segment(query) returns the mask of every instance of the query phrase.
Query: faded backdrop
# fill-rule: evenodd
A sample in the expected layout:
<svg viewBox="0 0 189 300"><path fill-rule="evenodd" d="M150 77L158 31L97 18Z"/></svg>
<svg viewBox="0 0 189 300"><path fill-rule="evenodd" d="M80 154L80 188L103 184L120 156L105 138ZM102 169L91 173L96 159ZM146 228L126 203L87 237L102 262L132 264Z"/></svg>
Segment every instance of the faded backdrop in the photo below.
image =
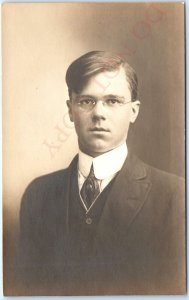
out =
<svg viewBox="0 0 189 300"><path fill-rule="evenodd" d="M17 241L20 200L24 190L31 180L38 176L66 167L77 151L77 142L73 126L69 121L65 102L68 98L67 88L65 82L65 73L69 64L80 55L93 50L106 50L115 52L124 57L137 71L140 87L141 110L137 122L131 129L128 141L129 147L142 159L149 164L184 177L184 7L183 3L125 4L81 4L75 3L67 4L15 4L3 4L3 116L4 166L3 170L4 180L4 272L5 287L10 291L15 288L12 269L14 269Z"/></svg>

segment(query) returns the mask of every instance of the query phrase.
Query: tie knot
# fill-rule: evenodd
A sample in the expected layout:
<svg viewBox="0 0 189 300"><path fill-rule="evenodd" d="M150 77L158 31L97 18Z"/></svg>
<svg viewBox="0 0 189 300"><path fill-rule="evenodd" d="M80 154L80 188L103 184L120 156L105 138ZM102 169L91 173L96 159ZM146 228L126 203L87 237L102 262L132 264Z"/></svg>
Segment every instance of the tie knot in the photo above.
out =
<svg viewBox="0 0 189 300"><path fill-rule="evenodd" d="M87 178L92 178L96 179L94 172L94 169L93 164L92 162L89 174Z"/></svg>

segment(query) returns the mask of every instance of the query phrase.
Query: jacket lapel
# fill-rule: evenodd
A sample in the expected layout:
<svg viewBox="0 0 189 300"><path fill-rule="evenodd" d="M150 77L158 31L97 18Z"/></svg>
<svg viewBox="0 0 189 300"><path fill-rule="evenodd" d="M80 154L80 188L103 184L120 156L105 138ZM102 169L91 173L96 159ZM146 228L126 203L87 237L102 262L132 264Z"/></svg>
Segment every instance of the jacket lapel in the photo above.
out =
<svg viewBox="0 0 189 300"><path fill-rule="evenodd" d="M65 222L66 234L69 235L69 226L70 202L70 194L71 180L73 180L73 176L74 172L78 172L77 171L78 155L76 155L70 164L66 171L65 178L64 182L62 182L62 186L64 187L63 194L62 198L64 199L64 208L65 216L64 214L65 220Z"/></svg>
<svg viewBox="0 0 189 300"><path fill-rule="evenodd" d="M134 156L129 154L123 167L116 177L111 189L110 194L106 202L101 219L99 224L100 228L99 232L102 231L107 237L107 231L112 237L112 233L113 234L117 235L119 229L122 233L124 228L124 235L128 229L137 215L140 211L144 204L146 200L151 187L151 182L148 178L148 167L138 159Z"/></svg>

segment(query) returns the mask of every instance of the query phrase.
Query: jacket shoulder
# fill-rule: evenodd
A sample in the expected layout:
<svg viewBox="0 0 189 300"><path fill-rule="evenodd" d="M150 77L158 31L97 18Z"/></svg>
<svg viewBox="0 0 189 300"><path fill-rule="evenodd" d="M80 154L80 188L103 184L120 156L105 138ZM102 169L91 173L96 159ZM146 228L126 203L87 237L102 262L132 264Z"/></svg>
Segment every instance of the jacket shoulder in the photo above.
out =
<svg viewBox="0 0 189 300"><path fill-rule="evenodd" d="M150 172L150 177L153 183L158 184L165 187L166 186L172 189L173 191L179 188L184 188L185 182L184 178L171 173L165 172L167 171L160 170L156 168L150 166L149 168Z"/></svg>
<svg viewBox="0 0 189 300"><path fill-rule="evenodd" d="M76 164L76 157L67 168L60 170L38 177L31 182L27 187L24 192L21 202L20 212L21 214L26 210L35 211L40 211L45 208L49 207L53 207L62 203L62 199L66 197L69 186L70 179L72 170Z"/></svg>
<svg viewBox="0 0 189 300"><path fill-rule="evenodd" d="M70 176L70 174L77 162L77 157L75 157L67 168L63 169L44 175L38 177L33 180L27 187L24 193L24 195L36 192L40 193L45 192L47 195L51 190L55 190L54 191L65 186Z"/></svg>
<svg viewBox="0 0 189 300"><path fill-rule="evenodd" d="M166 206L168 210L174 209L175 215L179 214L180 211L181 215L185 214L184 213L185 207L185 182L184 178L177 176L177 175L160 170L145 163L142 163L144 168L146 169L146 177L149 182L150 182L151 186L151 190L149 196L151 195L152 198L156 200L155 202L162 207Z"/></svg>
<svg viewBox="0 0 189 300"><path fill-rule="evenodd" d="M54 187L60 184L61 183L63 184L65 180L68 173L68 168L64 169L47 174L40 176L31 181L27 187L24 193L24 195L30 193L36 192L38 191L42 191L43 189L48 190L52 187Z"/></svg>
<svg viewBox="0 0 189 300"><path fill-rule="evenodd" d="M154 182L158 182L161 184L168 184L177 183L182 185L185 181L184 178L178 176L174 174L170 173L167 172L154 167L146 163L136 156L137 155L132 154L130 156L129 168L131 171L131 176L135 178L140 180L141 179L146 178L150 181Z"/></svg>
<svg viewBox="0 0 189 300"><path fill-rule="evenodd" d="M156 198L157 198L159 194L159 198L174 199L179 197L183 199L184 199L185 187L185 179L176 175L156 168L144 162L134 155L132 159L133 163L132 172L132 177L133 177L138 180L142 180L145 179L151 186L151 192L154 192L154 196L156 193Z"/></svg>

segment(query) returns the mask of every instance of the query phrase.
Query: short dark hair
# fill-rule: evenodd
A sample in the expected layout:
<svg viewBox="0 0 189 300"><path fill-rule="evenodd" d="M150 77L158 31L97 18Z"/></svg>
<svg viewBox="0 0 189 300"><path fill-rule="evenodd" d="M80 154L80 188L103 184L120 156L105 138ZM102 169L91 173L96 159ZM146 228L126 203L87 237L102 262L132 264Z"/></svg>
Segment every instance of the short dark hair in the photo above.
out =
<svg viewBox="0 0 189 300"><path fill-rule="evenodd" d="M137 100L138 94L138 81L137 76L135 71L123 58L116 54L110 52L104 51L93 51L85 54L80 57L71 63L67 70L66 75L66 81L68 88L68 93L71 100L71 92L80 93L86 84L89 79L93 76L99 73L106 71L113 71L118 70L121 66L125 69L126 78L129 84L129 88L131 93L131 97L132 101Z"/></svg>

